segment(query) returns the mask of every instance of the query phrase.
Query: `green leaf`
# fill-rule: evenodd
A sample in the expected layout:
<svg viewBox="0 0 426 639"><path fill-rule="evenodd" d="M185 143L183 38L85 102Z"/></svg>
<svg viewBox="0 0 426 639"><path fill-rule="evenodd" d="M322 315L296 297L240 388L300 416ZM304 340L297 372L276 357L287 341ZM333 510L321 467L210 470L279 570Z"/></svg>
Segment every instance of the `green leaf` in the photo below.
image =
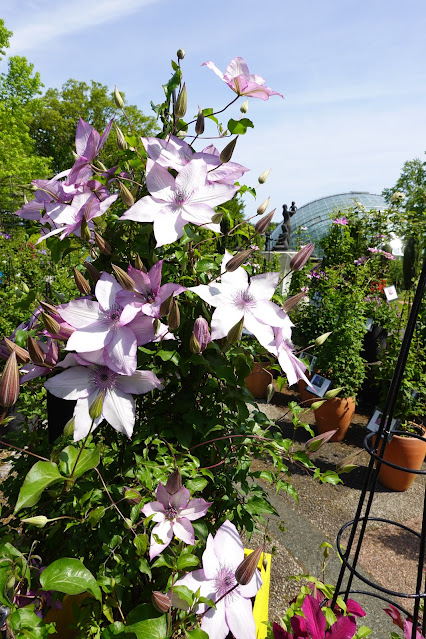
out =
<svg viewBox="0 0 426 639"><path fill-rule="evenodd" d="M213 108L205 108L207 109L203 109L203 113L204 117L208 118L215 122L218 126L219 122L218 119L213 115L214 111Z"/></svg>
<svg viewBox="0 0 426 639"><path fill-rule="evenodd" d="M127 624L126 628L127 632L134 632L138 639L165 639L167 636L167 615L161 615L149 604L141 604L131 611L127 617Z"/></svg>
<svg viewBox="0 0 426 639"><path fill-rule="evenodd" d="M197 478L189 480L185 484L187 489L192 493L201 491L207 486L208 482L205 478Z"/></svg>
<svg viewBox="0 0 426 639"><path fill-rule="evenodd" d="M80 451L80 450L75 447L70 445L61 451L59 463L59 467L62 473L68 477L70 477L76 461L78 458L78 462L74 472L74 477L78 477L85 473L86 471L94 468L99 464L100 458L100 452L98 448L91 449L85 448L82 452L79 458L78 457Z"/></svg>
<svg viewBox="0 0 426 639"><path fill-rule="evenodd" d="M248 512L253 515L265 513L269 513L277 515L277 513L273 506L265 499L261 497L257 496L252 496L248 501L245 507Z"/></svg>
<svg viewBox="0 0 426 639"><path fill-rule="evenodd" d="M198 559L195 555L191 554L183 554L181 555L180 555L177 562L177 566L178 570L184 570L188 568L196 566L200 563Z"/></svg>
<svg viewBox="0 0 426 639"><path fill-rule="evenodd" d="M175 364L178 365L180 359L178 353L174 350L166 350L162 349L157 352L157 354L163 361L168 362L166 361L171 361Z"/></svg>
<svg viewBox="0 0 426 639"><path fill-rule="evenodd" d="M105 513L106 512L105 507L101 506L97 507L91 511L87 519L88 523L93 529L98 523Z"/></svg>
<svg viewBox="0 0 426 639"><path fill-rule="evenodd" d="M209 534L207 526L204 521L194 521L196 522L192 522L195 534L199 539L205 543Z"/></svg>
<svg viewBox="0 0 426 639"><path fill-rule="evenodd" d="M133 543L136 549L137 553L137 554L141 556L145 554L148 544L148 536L145 534L139 534L133 539Z"/></svg>
<svg viewBox="0 0 426 639"><path fill-rule="evenodd" d="M199 273L211 271L215 271L217 269L217 265L213 260L206 258L200 260L196 263L195 268L196 272Z"/></svg>
<svg viewBox="0 0 426 639"><path fill-rule="evenodd" d="M169 100L173 91L178 88L180 83L181 77L181 70L179 67L175 72L172 77L167 83L166 85L163 85L163 89L164 89L167 100Z"/></svg>
<svg viewBox="0 0 426 639"><path fill-rule="evenodd" d="M229 119L227 126L228 129L231 134L245 134L248 127L253 128L254 126L253 122L247 118L243 118L237 121L233 119Z"/></svg>
<svg viewBox="0 0 426 639"><path fill-rule="evenodd" d="M190 589L183 585L179 586L175 586L173 589L173 593L177 598L186 603L189 608L192 604L194 599L194 594Z"/></svg>
<svg viewBox="0 0 426 639"><path fill-rule="evenodd" d="M26 637L29 639L43 639L49 636L48 628L44 622L31 610L28 608L21 608L16 610L10 615L9 622L15 635L21 637Z"/></svg>
<svg viewBox="0 0 426 639"><path fill-rule="evenodd" d="M72 558L63 558L55 561L46 568L40 575L40 581L41 585L44 590L55 590L63 593L75 595L85 592L90 592L98 601L102 601L102 597L100 589L95 579L92 574L83 564L80 560Z"/></svg>
<svg viewBox="0 0 426 639"><path fill-rule="evenodd" d="M204 631L200 629L195 629L190 631L186 631L186 637L189 639L209 639L209 635Z"/></svg>
<svg viewBox="0 0 426 639"><path fill-rule="evenodd" d="M14 512L16 513L23 508L29 507L35 505L39 500L42 493L46 488L59 481L65 481L65 479L59 472L57 465L52 462L39 461L32 467L28 473L20 490Z"/></svg>
<svg viewBox="0 0 426 639"><path fill-rule="evenodd" d="M332 610L331 609L327 607L323 607L322 610L325 616L328 625L333 625L336 621L336 617Z"/></svg>
<svg viewBox="0 0 426 639"><path fill-rule="evenodd" d="M372 630L366 626L362 625L359 629L358 627L356 635L359 639L363 639L363 638L368 636L371 634ZM400 639L399 635L395 633L391 633L391 637L393 637L393 635L396 635L396 639Z"/></svg>
<svg viewBox="0 0 426 639"><path fill-rule="evenodd" d="M137 566L140 572L147 575L151 581L152 576L151 569L148 563L148 561L144 558L140 558L137 563Z"/></svg>

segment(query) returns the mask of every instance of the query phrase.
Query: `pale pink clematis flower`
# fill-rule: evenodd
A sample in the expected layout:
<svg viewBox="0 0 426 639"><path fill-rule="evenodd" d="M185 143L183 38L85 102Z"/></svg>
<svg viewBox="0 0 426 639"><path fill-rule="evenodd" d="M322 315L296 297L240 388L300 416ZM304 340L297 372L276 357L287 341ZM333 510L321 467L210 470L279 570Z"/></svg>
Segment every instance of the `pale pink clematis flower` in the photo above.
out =
<svg viewBox="0 0 426 639"><path fill-rule="evenodd" d="M123 289L113 276L103 272L95 288L95 294L98 301L94 301L84 298L73 301L57 309L60 316L69 324L76 329L68 340L66 349L82 353L97 351L104 348L103 356L105 364L115 372L131 375L136 371L136 358L137 346L152 342L155 338L152 318L140 314L136 317L131 313L126 317L124 308L116 302L116 296Z"/></svg>
<svg viewBox="0 0 426 639"><path fill-rule="evenodd" d="M236 93L240 96L244 96L258 98L266 101L273 95L278 95L283 98L282 94L280 94L265 86L265 81L261 76L254 74L250 74L246 62L240 57L235 57L229 64L224 74L220 71L212 61L204 62L202 66L205 65L212 70Z"/></svg>
<svg viewBox="0 0 426 639"><path fill-rule="evenodd" d="M244 558L244 549L236 527L227 519L218 530L215 536L209 535L202 558L203 569L190 572L175 583L175 586L184 585L194 592L200 589L201 596L212 599L216 604L216 609L211 608L202 616L201 629L209 635L209 639L225 639L230 631L236 639L256 639L256 630L252 605L250 599L255 596L262 584L258 569L247 585L237 585L235 577L235 571ZM195 609L196 614L203 614L207 609L205 604L200 604ZM186 608L174 594L171 601L175 606ZM225 594L235 586L234 590Z"/></svg>
<svg viewBox="0 0 426 639"><path fill-rule="evenodd" d="M247 273L241 266L232 272L225 272L226 263L233 257L227 250L222 263L221 283L215 282L209 285L201 285L188 289L194 292L206 302L217 309L213 313L211 325L213 340L226 337L231 329L244 317L244 328L255 335L259 342L267 348L270 343L274 342L274 336L273 327L281 327L290 338L292 324L286 313L271 301L279 280L279 273L267 273L251 277L249 283Z"/></svg>
<svg viewBox="0 0 426 639"><path fill-rule="evenodd" d="M159 260L150 270L148 273L138 270L129 264L128 273L135 283L135 292L124 290L120 291L117 295L116 300L121 306L125 307L125 314L126 318L135 317L140 312L148 316L159 319L161 316L160 307L171 295L176 296L187 289L179 284L172 283L168 283L161 286L161 281L163 260Z"/></svg>
<svg viewBox="0 0 426 639"><path fill-rule="evenodd" d="M280 365L287 377L289 386L293 385L300 379L304 380L309 386L311 385L309 379L305 376L306 367L294 354L294 347L286 333L280 328L274 328L274 342L267 347L268 350L277 357Z"/></svg>
<svg viewBox="0 0 426 639"><path fill-rule="evenodd" d="M189 490L183 486L175 494L169 494L164 485L160 482L156 490L156 496L158 501L150 502L143 507L142 511L146 517L153 515L152 520L158 524L152 529L150 547L150 556L151 560L161 553L170 543L174 535L189 545L195 544L194 530L191 522L204 516L211 503L201 498L191 499ZM155 536L161 539L163 543L156 542Z"/></svg>
<svg viewBox="0 0 426 639"><path fill-rule="evenodd" d="M148 158L147 164L146 185L151 195L143 197L127 210L120 219L154 223L154 233L158 247L171 243L183 236L183 228L188 222L205 227L216 232L220 232L220 224L212 224L212 218L215 213L213 207L230 200L236 193L239 187L218 183L207 183L207 165L202 159L191 160L179 173L175 179L166 169Z"/></svg>
<svg viewBox="0 0 426 639"><path fill-rule="evenodd" d="M337 225L341 225L344 226L348 224L349 222L349 220L344 216L340 218L333 219L333 223Z"/></svg>
<svg viewBox="0 0 426 639"><path fill-rule="evenodd" d="M58 397L68 400L77 400L74 412L75 425L74 430L74 441L78 441L88 434L92 423L89 413L89 408L98 396L103 393L102 415L94 420L94 429L105 419L116 431L126 434L129 439L132 435L135 421L135 406L132 394L144 394L154 389L163 389L162 384L155 374L150 371L137 371L130 375L120 375L106 366L97 364L90 365L82 358L74 354L69 354L61 365L69 365L68 369L45 382L45 386L49 392Z"/></svg>

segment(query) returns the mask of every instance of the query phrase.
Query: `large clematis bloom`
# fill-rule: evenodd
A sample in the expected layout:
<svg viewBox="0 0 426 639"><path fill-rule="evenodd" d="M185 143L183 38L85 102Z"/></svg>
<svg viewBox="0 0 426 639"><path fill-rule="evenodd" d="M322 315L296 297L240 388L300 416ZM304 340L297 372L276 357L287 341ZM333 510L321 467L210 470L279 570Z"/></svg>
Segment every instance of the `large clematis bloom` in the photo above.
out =
<svg viewBox="0 0 426 639"><path fill-rule="evenodd" d="M258 569L246 586L238 585L235 576L235 571L244 558L244 549L237 530L231 522L226 520L218 530L215 536L209 535L202 558L203 568L189 573L176 582L175 586L184 585L194 592L200 589L201 596L212 599L216 604L216 609L211 608L207 610L206 604L200 604L194 611L199 614L205 613L202 618L201 629L209 635L209 639L225 639L230 631L236 639L255 639L256 631L252 608L251 598L255 596L262 584ZM185 607L179 599L173 596L172 603L180 607Z"/></svg>
<svg viewBox="0 0 426 639"><path fill-rule="evenodd" d="M311 385L309 379L305 376L306 367L301 360L298 359L294 353L294 347L285 331L281 328L274 328L274 341L266 348L277 357L280 365L285 374L286 374L289 386L293 385L300 379L304 380L309 386Z"/></svg>
<svg viewBox="0 0 426 639"><path fill-rule="evenodd" d="M220 224L212 224L212 218L215 213L213 207L230 200L236 193L238 187L225 184L207 182L207 165L202 159L191 160L179 173L175 179L166 169L148 158L147 164L146 185L151 195L143 197L127 210L120 219L154 223L154 234L157 241L157 247L171 243L183 236L183 228L188 222L205 227L216 232L220 232Z"/></svg>
<svg viewBox="0 0 426 639"><path fill-rule="evenodd" d="M152 520L158 523L154 526L151 534L150 555L151 560L163 551L170 543L174 535L179 539L190 545L195 544L194 530L191 522L204 516L211 503L201 498L191 499L189 490L183 486L175 494L169 494L164 485L160 482L156 490L156 496L158 501L150 502L143 507L142 511L146 517L153 515ZM155 540L157 536L163 543Z"/></svg>
<svg viewBox="0 0 426 639"><path fill-rule="evenodd" d="M217 309L213 313L211 325L213 340L226 337L231 328L244 318L244 328L255 335L259 342L267 349L274 340L274 327L282 329L284 335L290 338L292 324L287 314L274 303L270 301L278 284L279 273L267 273L252 277L249 282L247 273L241 266L232 272L226 272L226 265L232 256L227 250L222 262L221 283L215 282L209 285L201 285L188 289L194 292L206 302Z"/></svg>
<svg viewBox="0 0 426 639"><path fill-rule="evenodd" d="M283 98L282 94L280 94L265 86L265 81L261 76L254 74L250 74L249 70L245 61L240 57L235 57L228 65L224 74L220 71L212 61L204 62L202 66L205 65L212 70L236 93L240 96L244 96L258 98L263 100L267 100L273 95L278 95Z"/></svg>

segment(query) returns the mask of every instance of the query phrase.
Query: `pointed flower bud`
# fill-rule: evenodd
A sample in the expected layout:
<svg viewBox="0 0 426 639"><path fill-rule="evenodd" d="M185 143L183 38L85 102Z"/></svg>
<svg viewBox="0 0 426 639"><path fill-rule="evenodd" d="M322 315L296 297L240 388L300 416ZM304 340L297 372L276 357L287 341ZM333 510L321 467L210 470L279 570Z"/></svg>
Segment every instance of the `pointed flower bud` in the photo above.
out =
<svg viewBox="0 0 426 639"><path fill-rule="evenodd" d="M182 478L180 473L178 469L175 469L169 477L165 486L167 492L171 495L176 494L182 487Z"/></svg>
<svg viewBox="0 0 426 639"><path fill-rule="evenodd" d="M133 196L129 189L120 181L119 184L120 192L122 200L125 205L129 207L133 206L133 205L135 201Z"/></svg>
<svg viewBox="0 0 426 639"><path fill-rule="evenodd" d="M315 345L317 346L321 346L327 339L331 334L333 332L328 332L326 333L325 333L315 339Z"/></svg>
<svg viewBox="0 0 426 639"><path fill-rule="evenodd" d="M121 268L113 264L111 264L115 276L117 280L124 289L130 291L135 291L136 284L132 277Z"/></svg>
<svg viewBox="0 0 426 639"><path fill-rule="evenodd" d="M166 613L170 609L171 603L171 599L167 595L163 593L155 590L152 594L152 601L153 605L158 611L162 613Z"/></svg>
<svg viewBox="0 0 426 639"><path fill-rule="evenodd" d="M226 272L233 272L243 264L249 258L253 251L253 249L248 249L238 253L231 258L226 264L225 268Z"/></svg>
<svg viewBox="0 0 426 639"><path fill-rule="evenodd" d="M158 318L154 318L153 324L154 334L155 338L157 336L160 330L161 324L160 320Z"/></svg>
<svg viewBox="0 0 426 639"><path fill-rule="evenodd" d="M276 209L274 209L264 217L257 222L255 226L255 229L256 233L261 234L265 233L268 228L269 227L273 217Z"/></svg>
<svg viewBox="0 0 426 639"><path fill-rule="evenodd" d="M338 396L344 388L345 387L339 387L337 388L336 388L326 392L324 396L327 399L332 399Z"/></svg>
<svg viewBox="0 0 426 639"><path fill-rule="evenodd" d="M270 168L262 173L261 174L258 178L258 182L261 184L265 183L271 170Z"/></svg>
<svg viewBox="0 0 426 639"><path fill-rule="evenodd" d="M328 442L334 435L337 431L337 429L325 432L310 439L305 443L305 450L308 452L316 452L323 444ZM316 408L313 408L313 403L310 408L316 411ZM323 400L321 404L325 403ZM320 402L315 402L316 404Z"/></svg>
<svg viewBox="0 0 426 639"><path fill-rule="evenodd" d="M53 335L57 335L60 331L60 327L59 323L46 313L42 312L41 314L41 318L45 327L47 331Z"/></svg>
<svg viewBox="0 0 426 639"><path fill-rule="evenodd" d="M177 52L177 57L179 60L183 60L185 56L185 52L181 47Z"/></svg>
<svg viewBox="0 0 426 639"><path fill-rule="evenodd" d="M42 515L38 515L40 516L35 516L27 518L22 519L20 523L24 523L37 526L38 527L44 527L50 520L46 517Z"/></svg>
<svg viewBox="0 0 426 639"><path fill-rule="evenodd" d="M323 399L312 403L310 406L311 411L312 410L316 410L322 406L322 405L327 401ZM307 387L308 389L310 388L308 387Z"/></svg>
<svg viewBox="0 0 426 639"><path fill-rule="evenodd" d="M10 353L15 352L17 357L17 360L21 363L28 363L30 360L30 356L27 350L19 346L9 339L10 338L5 337L4 340L7 347Z"/></svg>
<svg viewBox="0 0 426 639"><path fill-rule="evenodd" d="M97 395L97 396L92 403L89 408L89 415L92 420L93 421L99 418L102 414L103 403L104 397L104 393L102 392Z"/></svg>
<svg viewBox="0 0 426 639"><path fill-rule="evenodd" d="M198 110L198 114L195 126L195 131L196 135L202 135L204 131L205 128L204 115L202 110L199 105Z"/></svg>
<svg viewBox="0 0 426 639"><path fill-rule="evenodd" d="M194 323L193 336L199 347L199 351L191 351L193 352L197 352L199 353L204 351L211 340L208 323L206 319L200 316L196 319Z"/></svg>
<svg viewBox="0 0 426 639"><path fill-rule="evenodd" d="M300 292L295 295L287 299L283 304L282 309L287 313L294 309L300 302L300 301L304 299L306 293Z"/></svg>
<svg viewBox="0 0 426 639"><path fill-rule="evenodd" d="M217 213L215 213L212 217L212 223L217 224L219 224L221 221L223 217L223 213L219 212Z"/></svg>
<svg viewBox="0 0 426 639"><path fill-rule="evenodd" d="M46 313L57 314L57 310L55 306L46 301L40 301L39 303L42 308Z"/></svg>
<svg viewBox="0 0 426 639"><path fill-rule="evenodd" d="M257 215L263 215L266 211L269 205L270 199L270 197L268 197L262 204L261 203L257 209Z"/></svg>
<svg viewBox="0 0 426 639"><path fill-rule="evenodd" d="M95 231L94 234L95 238L95 242L101 254L105 255L107 256L111 254L111 248L109 244L100 234Z"/></svg>
<svg viewBox="0 0 426 639"><path fill-rule="evenodd" d="M73 271L75 283L77 288L82 295L89 295L91 291L91 288L89 283L80 271L79 271L74 267L73 266Z"/></svg>
<svg viewBox="0 0 426 639"><path fill-rule="evenodd" d="M244 559L237 568L235 572L235 578L237 582L241 585L246 585L250 582L253 577L255 573L264 550L263 546L260 546L246 557Z"/></svg>
<svg viewBox="0 0 426 639"><path fill-rule="evenodd" d="M173 298L173 294L167 298L167 299L163 301L160 307L160 314L161 316L168 315L170 311L172 303Z"/></svg>
<svg viewBox="0 0 426 639"><path fill-rule="evenodd" d="M266 394L266 403L269 404L272 398L275 393L275 388L273 383L272 381L269 385L268 383Z"/></svg>
<svg viewBox="0 0 426 639"><path fill-rule="evenodd" d="M127 141L126 143L125 137L123 133L116 123L114 123L114 128L115 128L117 147L118 145L119 150L123 151L127 150L128 146Z"/></svg>
<svg viewBox="0 0 426 639"><path fill-rule="evenodd" d="M89 262L85 261L83 263L91 278L95 285L100 278L101 274L98 269Z"/></svg>
<svg viewBox="0 0 426 639"><path fill-rule="evenodd" d="M230 141L220 154L220 161L223 165L224 164L230 161L232 157L237 142L238 136L235 137L235 138Z"/></svg>
<svg viewBox="0 0 426 639"><path fill-rule="evenodd" d="M316 245L309 243L300 249L295 256L291 259L290 264L290 270L295 271L299 271L306 263L310 257Z"/></svg>
<svg viewBox="0 0 426 639"><path fill-rule="evenodd" d="M168 316L168 325L170 330L173 331L179 327L180 323L180 313L179 309L178 304L175 298L173 298Z"/></svg>
<svg viewBox="0 0 426 639"><path fill-rule="evenodd" d="M240 108L240 112L243 114L247 113L248 112L249 104L248 99L247 99L241 104Z"/></svg>
<svg viewBox="0 0 426 639"><path fill-rule="evenodd" d="M240 340L242 332L244 321L244 317L242 317L240 321L232 327L228 333L226 340L226 344L229 346L234 343Z"/></svg>
<svg viewBox="0 0 426 639"><path fill-rule="evenodd" d="M68 437L73 435L75 428L75 419L73 416L67 423L64 428L64 432L63 430L64 435Z"/></svg>
<svg viewBox="0 0 426 639"><path fill-rule="evenodd" d="M189 346L191 353L195 354L199 354L201 352L201 348L199 343L197 339L194 334L195 333L192 333L190 339Z"/></svg>
<svg viewBox="0 0 426 639"><path fill-rule="evenodd" d="M184 117L186 113L187 107L187 94L185 82L180 91L177 99L175 104L174 113L176 120L178 120Z"/></svg>
<svg viewBox="0 0 426 639"><path fill-rule="evenodd" d="M124 486L122 493L125 499L134 505L138 504L141 500L141 496L139 492L137 490L130 488L126 486L125 488Z"/></svg>
<svg viewBox="0 0 426 639"><path fill-rule="evenodd" d="M80 229L82 241L89 242L91 238L91 233L89 228L88 227L87 221L85 217L83 217L81 224L81 229Z"/></svg>
<svg viewBox="0 0 426 639"><path fill-rule="evenodd" d="M13 406L17 401L19 394L19 369L18 369L16 352L14 350L9 356L6 362L0 382L0 405L6 408Z"/></svg>
<svg viewBox="0 0 426 639"><path fill-rule="evenodd" d="M28 338L28 349L31 360L34 364L42 366L45 360L45 355L35 339L31 335Z"/></svg>
<svg viewBox="0 0 426 639"><path fill-rule="evenodd" d="M145 273L147 273L147 270L142 261L139 255L136 255L135 260L135 268Z"/></svg>
<svg viewBox="0 0 426 639"><path fill-rule="evenodd" d="M114 94L114 101L117 107L121 109L123 109L124 105L124 102L122 97L116 86L115 85Z"/></svg>

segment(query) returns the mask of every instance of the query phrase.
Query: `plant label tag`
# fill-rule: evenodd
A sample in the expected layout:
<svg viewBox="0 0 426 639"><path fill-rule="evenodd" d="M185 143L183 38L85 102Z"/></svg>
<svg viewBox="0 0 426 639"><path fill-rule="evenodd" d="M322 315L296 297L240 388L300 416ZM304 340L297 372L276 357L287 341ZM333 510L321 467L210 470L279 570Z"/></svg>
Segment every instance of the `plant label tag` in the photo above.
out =
<svg viewBox="0 0 426 639"><path fill-rule="evenodd" d="M325 378L318 374L314 374L310 381L311 383L311 387L308 386L307 389L312 393L319 397L323 397L331 385L331 380Z"/></svg>
<svg viewBox="0 0 426 639"><path fill-rule="evenodd" d="M365 327L366 331L371 332L372 328L373 320L372 318L367 318L365 323Z"/></svg>
<svg viewBox="0 0 426 639"><path fill-rule="evenodd" d="M386 297L387 301L392 301L398 299L398 295L396 289L394 285L390 286L383 289L383 291Z"/></svg>
<svg viewBox="0 0 426 639"><path fill-rule="evenodd" d="M371 432L378 432L382 416L383 413L380 410L376 409L373 415L367 425L367 429ZM397 427L399 420L393 418L391 423L390 432L394 431Z"/></svg>

